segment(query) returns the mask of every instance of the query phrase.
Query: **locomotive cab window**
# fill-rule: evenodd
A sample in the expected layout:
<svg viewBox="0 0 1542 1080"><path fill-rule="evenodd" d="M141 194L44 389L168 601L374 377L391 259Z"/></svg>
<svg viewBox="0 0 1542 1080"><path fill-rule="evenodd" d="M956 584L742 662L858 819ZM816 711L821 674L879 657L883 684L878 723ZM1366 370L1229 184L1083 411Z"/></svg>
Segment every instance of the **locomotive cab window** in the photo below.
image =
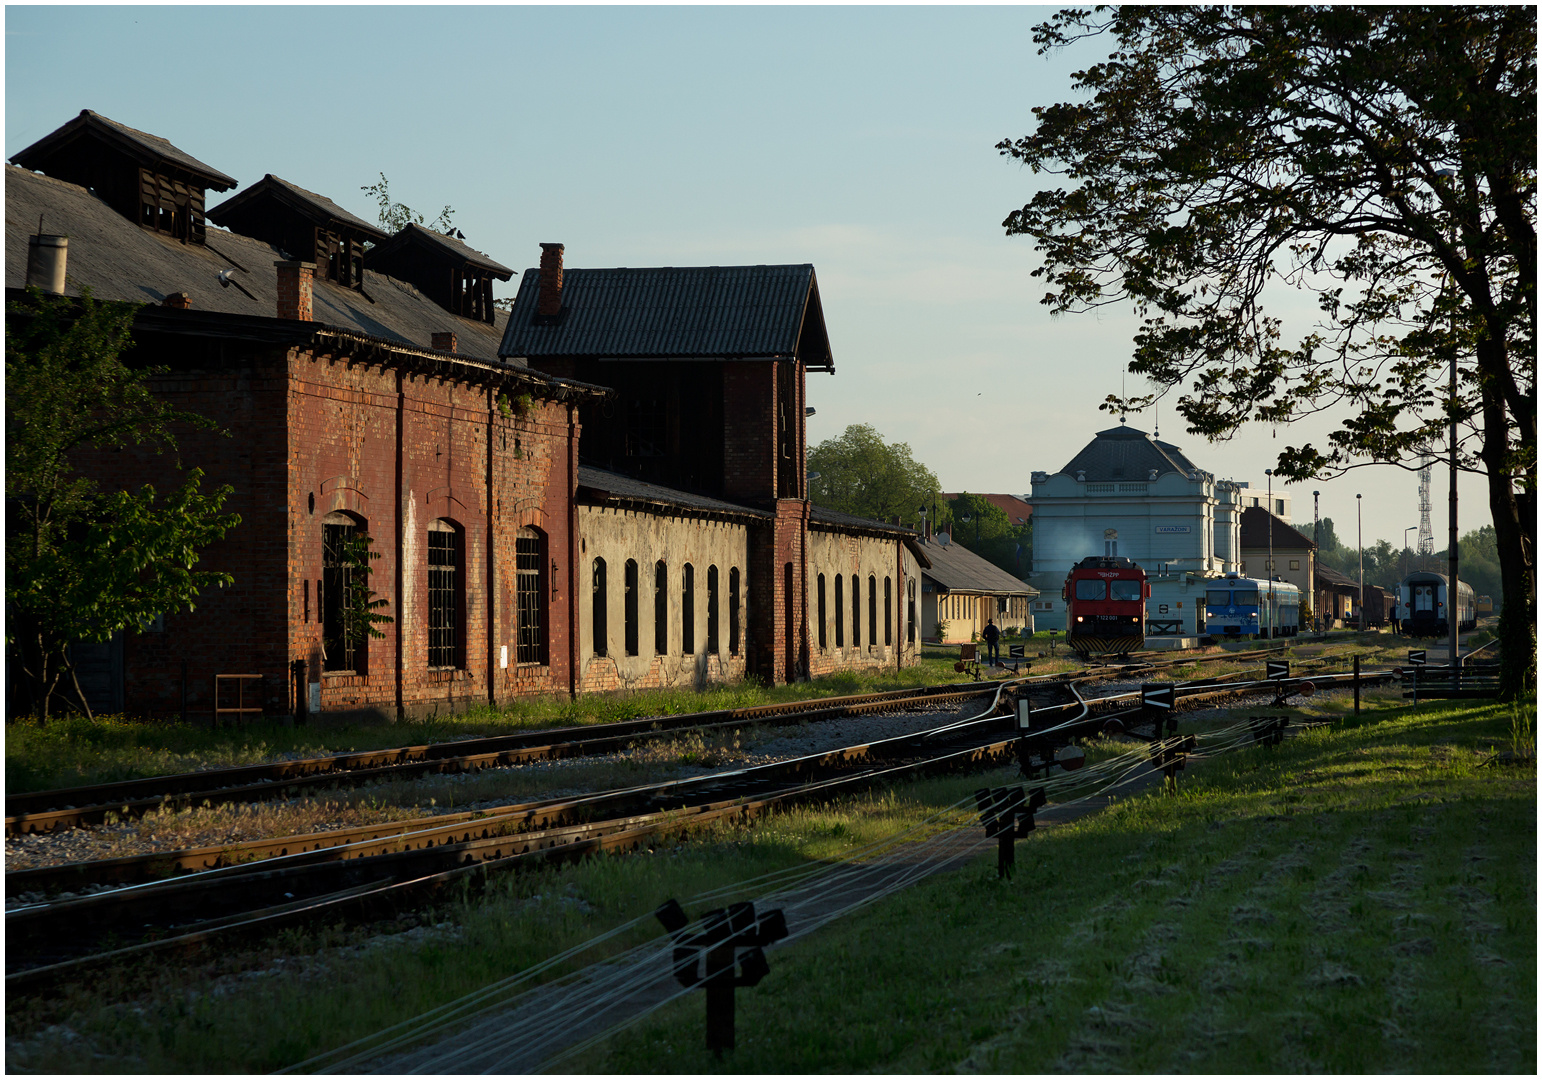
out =
<svg viewBox="0 0 1542 1080"><path fill-rule="evenodd" d="M1110 582L1111 594L1112 599L1118 601L1127 601L1140 600L1143 592L1141 582L1136 580L1128 579L1117 579Z"/></svg>
<svg viewBox="0 0 1542 1080"><path fill-rule="evenodd" d="M1103 600L1107 598L1107 584L1101 579L1090 579L1085 578L1075 581L1075 599L1085 601Z"/></svg>

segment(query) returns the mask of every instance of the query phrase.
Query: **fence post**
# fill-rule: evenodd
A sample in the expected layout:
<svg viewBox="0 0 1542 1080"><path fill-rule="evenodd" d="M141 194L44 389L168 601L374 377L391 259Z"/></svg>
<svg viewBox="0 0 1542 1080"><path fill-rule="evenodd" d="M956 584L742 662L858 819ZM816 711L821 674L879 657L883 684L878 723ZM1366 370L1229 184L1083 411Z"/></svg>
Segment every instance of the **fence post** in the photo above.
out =
<svg viewBox="0 0 1542 1080"><path fill-rule="evenodd" d="M1361 688L1360 673L1360 657L1358 654L1353 657L1353 682L1354 704L1354 716L1360 717L1361 707L1360 692Z"/></svg>

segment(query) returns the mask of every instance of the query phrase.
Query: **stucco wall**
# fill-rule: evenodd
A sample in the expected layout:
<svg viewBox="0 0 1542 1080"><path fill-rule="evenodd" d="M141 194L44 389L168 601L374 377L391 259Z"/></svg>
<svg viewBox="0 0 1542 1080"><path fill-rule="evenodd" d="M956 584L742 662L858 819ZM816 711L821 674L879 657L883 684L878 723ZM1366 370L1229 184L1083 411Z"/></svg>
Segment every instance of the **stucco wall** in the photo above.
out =
<svg viewBox="0 0 1542 1080"><path fill-rule="evenodd" d="M749 528L743 523L700 517L581 504L577 508L581 576L578 616L579 692L678 686L699 686L743 677L749 641L748 590ZM666 650L661 655L656 648L655 596L656 568L661 560L667 568L664 596L667 622ZM637 563L636 653L628 654L626 565L630 559ZM595 560L605 561L605 632L597 649L594 598L596 593ZM682 648L686 616L684 570L688 563L693 570L693 649L688 653ZM718 635L716 652L710 649L708 617L710 577L714 567L717 579ZM733 572L738 573L738 608L732 608ZM733 625L738 626L738 642L733 641Z"/></svg>
<svg viewBox="0 0 1542 1080"><path fill-rule="evenodd" d="M807 539L808 579L807 617L810 640L810 674L816 677L837 671L908 665L916 661L923 632L919 565L912 553L898 540L811 529ZM909 639L910 583L915 582L916 615L915 642ZM841 578L840 644L837 644L836 577ZM858 585L858 633L853 635L853 577ZM821 635L820 578L824 579L823 631ZM872 631L872 615L876 614L876 641ZM889 587L889 605L885 604L885 582Z"/></svg>

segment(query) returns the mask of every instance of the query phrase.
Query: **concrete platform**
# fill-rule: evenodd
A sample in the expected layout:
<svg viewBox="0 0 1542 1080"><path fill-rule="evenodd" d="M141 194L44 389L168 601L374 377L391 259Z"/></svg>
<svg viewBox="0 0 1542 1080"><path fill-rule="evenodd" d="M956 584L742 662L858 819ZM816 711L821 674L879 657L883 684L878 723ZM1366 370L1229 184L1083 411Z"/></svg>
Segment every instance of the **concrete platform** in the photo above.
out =
<svg viewBox="0 0 1542 1080"><path fill-rule="evenodd" d="M1196 649L1200 647L1200 639L1196 636L1191 637L1175 636L1146 636L1144 640L1144 648L1150 650L1173 650Z"/></svg>

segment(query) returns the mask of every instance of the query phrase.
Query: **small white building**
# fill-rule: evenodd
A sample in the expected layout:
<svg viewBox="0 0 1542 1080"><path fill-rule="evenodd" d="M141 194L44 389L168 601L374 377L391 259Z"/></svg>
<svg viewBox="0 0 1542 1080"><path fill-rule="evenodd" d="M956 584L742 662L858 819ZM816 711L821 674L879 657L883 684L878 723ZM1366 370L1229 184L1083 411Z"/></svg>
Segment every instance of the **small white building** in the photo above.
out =
<svg viewBox="0 0 1542 1080"><path fill-rule="evenodd" d="M1239 485L1199 468L1176 446L1153 438L1143 431L1122 425L1102 431L1058 473L1033 472L1033 571L1027 580L1042 593L1034 604L1036 628L1065 630L1065 606L1060 589L1073 564L1094 554L1131 558L1146 571L1152 589L1147 611L1148 635L1192 636L1198 633L1205 578L1241 570L1240 522L1243 505Z"/></svg>

